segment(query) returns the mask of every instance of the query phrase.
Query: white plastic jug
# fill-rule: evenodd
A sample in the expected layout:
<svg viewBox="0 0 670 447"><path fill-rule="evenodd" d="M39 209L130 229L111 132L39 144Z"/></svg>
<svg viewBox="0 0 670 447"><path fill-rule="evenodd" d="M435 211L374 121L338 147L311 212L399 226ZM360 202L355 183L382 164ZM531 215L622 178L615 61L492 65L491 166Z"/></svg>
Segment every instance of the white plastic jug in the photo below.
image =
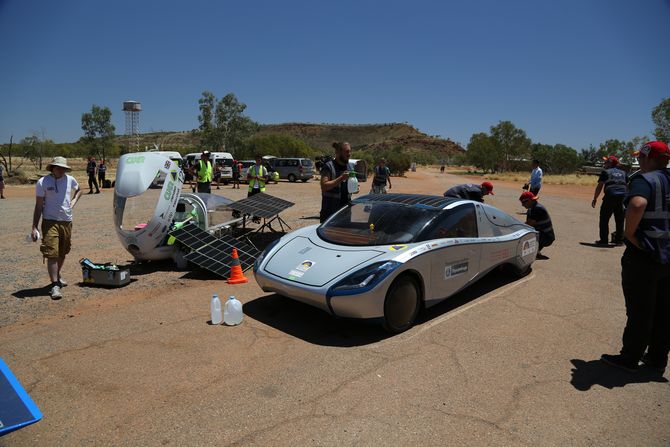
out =
<svg viewBox="0 0 670 447"><path fill-rule="evenodd" d="M224 324L231 326L238 325L242 322L243 316L242 303L234 296L230 296L228 300L224 306Z"/></svg>
<svg viewBox="0 0 670 447"><path fill-rule="evenodd" d="M211 321L213 325L218 325L222 323L222 314L221 303L218 294L214 294L212 298L210 308L211 306Z"/></svg>
<svg viewBox="0 0 670 447"><path fill-rule="evenodd" d="M349 194L352 194L358 192L359 188L359 183L355 171L351 171L349 174L349 177L347 181L347 189Z"/></svg>

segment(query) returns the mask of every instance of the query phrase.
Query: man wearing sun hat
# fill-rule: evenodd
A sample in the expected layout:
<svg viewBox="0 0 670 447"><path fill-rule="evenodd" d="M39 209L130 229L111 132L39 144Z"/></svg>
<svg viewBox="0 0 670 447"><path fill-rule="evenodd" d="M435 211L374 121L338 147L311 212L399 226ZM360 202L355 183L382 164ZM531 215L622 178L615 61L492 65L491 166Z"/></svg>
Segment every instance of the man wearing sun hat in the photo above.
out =
<svg viewBox="0 0 670 447"><path fill-rule="evenodd" d="M528 191L521 194L519 200L523 207L527 209L526 217L526 223L539 232L539 239L538 258L547 258L540 254L543 248L551 245L555 240L555 235L551 219L548 212L545 207L538 202L538 197L532 192Z"/></svg>
<svg viewBox="0 0 670 447"><path fill-rule="evenodd" d="M624 213L623 201L627 191L627 176L626 172L618 168L618 159L613 155L603 158L605 162L596 187L591 205L594 209L599 195L604 190L604 196L600 207L599 230L599 240L595 242L598 245L608 245L609 227L610 216L614 215L616 230L613 236L612 242L617 245L623 245Z"/></svg>
<svg viewBox="0 0 670 447"><path fill-rule="evenodd" d="M670 171L667 167L670 157L670 149L665 142L654 141L645 144L636 155L640 164L640 172L632 176L624 203L626 207L624 232L626 248L621 260L622 270L622 287L625 300L627 320L622 339L622 347L618 355L603 354L601 358L603 362L631 372L638 369L640 360L649 370L662 374L666 369L670 347Z"/></svg>
<svg viewBox="0 0 670 447"><path fill-rule="evenodd" d="M68 284L61 278L61 272L65 259L71 248L72 214L72 209L78 201L82 193L79 185L75 178L65 173L71 170L65 157L56 156L46 167L50 174L39 179L36 186L36 198L31 233L33 241L37 241L40 236L38 229L40 219L42 219L42 242L40 249L47 262L47 268L51 283L50 294L52 299L56 300L62 298L61 288Z"/></svg>
<svg viewBox="0 0 670 447"><path fill-rule="evenodd" d="M457 185L449 189L444 193L444 197L462 198L462 199L478 201L483 203L484 201L483 197L486 195L495 195L493 192L493 186L491 182L485 181L481 185L473 184L467 184Z"/></svg>

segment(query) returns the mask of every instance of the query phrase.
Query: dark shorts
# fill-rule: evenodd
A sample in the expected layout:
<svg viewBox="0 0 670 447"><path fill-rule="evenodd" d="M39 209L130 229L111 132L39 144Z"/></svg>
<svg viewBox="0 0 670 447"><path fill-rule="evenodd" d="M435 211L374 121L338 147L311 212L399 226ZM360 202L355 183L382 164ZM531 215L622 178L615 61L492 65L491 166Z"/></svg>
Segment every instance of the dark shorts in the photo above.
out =
<svg viewBox="0 0 670 447"><path fill-rule="evenodd" d="M40 250L45 258L59 258L63 257L69 253L71 248L71 242L72 222L48 220L42 220L42 242Z"/></svg>
<svg viewBox="0 0 670 447"><path fill-rule="evenodd" d="M530 187L530 192L534 194L533 195L537 196L538 195L541 188L541 186L536 186L538 187Z"/></svg>
<svg viewBox="0 0 670 447"><path fill-rule="evenodd" d="M200 193L211 193L211 183L207 182L198 182L197 185L197 192Z"/></svg>

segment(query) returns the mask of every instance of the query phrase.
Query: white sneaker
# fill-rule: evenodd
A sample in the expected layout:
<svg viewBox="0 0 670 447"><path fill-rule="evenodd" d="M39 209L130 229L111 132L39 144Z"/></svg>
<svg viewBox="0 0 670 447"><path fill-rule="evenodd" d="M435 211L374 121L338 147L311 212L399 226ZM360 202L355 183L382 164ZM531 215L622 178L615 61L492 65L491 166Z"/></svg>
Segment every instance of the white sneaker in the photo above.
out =
<svg viewBox="0 0 670 447"><path fill-rule="evenodd" d="M66 281L61 277L59 277L58 280L59 285L62 289L62 287L66 287L68 285L67 281Z"/></svg>
<svg viewBox="0 0 670 447"><path fill-rule="evenodd" d="M50 295L53 300L58 300L62 298L63 297L61 292L60 290L60 286L56 285L55 285L51 288L50 293Z"/></svg>

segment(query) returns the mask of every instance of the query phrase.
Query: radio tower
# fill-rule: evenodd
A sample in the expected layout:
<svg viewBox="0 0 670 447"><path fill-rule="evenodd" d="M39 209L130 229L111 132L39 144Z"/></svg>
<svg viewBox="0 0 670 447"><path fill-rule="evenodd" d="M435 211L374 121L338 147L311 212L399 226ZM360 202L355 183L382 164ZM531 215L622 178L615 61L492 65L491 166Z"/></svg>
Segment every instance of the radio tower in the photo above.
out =
<svg viewBox="0 0 670 447"><path fill-rule="evenodd" d="M128 147L129 151L133 140L135 141L135 149L139 151L139 114L141 111L141 104L136 101L123 101L123 110L125 113L125 134L128 139Z"/></svg>

